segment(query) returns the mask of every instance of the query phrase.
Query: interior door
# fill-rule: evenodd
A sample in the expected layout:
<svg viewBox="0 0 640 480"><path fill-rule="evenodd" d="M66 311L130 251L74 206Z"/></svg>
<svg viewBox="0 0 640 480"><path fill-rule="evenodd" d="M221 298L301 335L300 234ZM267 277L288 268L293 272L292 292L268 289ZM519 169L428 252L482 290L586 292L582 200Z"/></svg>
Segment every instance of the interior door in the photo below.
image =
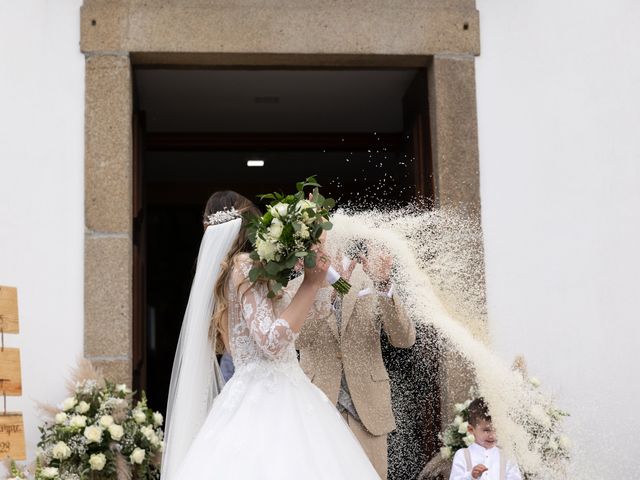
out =
<svg viewBox="0 0 640 480"><path fill-rule="evenodd" d="M146 230L144 174L143 154L144 150L144 115L137 111L133 117L133 256L133 290L132 294L133 300L132 351L133 389L139 393L147 387L147 333L146 269Z"/></svg>

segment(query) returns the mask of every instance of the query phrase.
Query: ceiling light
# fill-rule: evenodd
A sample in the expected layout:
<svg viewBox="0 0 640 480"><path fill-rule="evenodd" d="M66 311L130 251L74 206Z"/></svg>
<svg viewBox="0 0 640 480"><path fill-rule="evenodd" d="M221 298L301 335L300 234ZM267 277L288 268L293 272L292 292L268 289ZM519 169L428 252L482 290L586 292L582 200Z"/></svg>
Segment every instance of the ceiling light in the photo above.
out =
<svg viewBox="0 0 640 480"><path fill-rule="evenodd" d="M247 162L247 166L250 167L263 167L265 162L263 161L265 160L248 160Z"/></svg>

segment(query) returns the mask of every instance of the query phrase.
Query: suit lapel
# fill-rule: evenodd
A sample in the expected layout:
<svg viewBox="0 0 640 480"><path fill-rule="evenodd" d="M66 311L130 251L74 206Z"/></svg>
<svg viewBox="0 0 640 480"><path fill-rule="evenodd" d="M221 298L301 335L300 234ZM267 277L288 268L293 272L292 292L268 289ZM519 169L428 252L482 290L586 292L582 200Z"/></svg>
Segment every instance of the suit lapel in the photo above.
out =
<svg viewBox="0 0 640 480"><path fill-rule="evenodd" d="M353 313L358 297L358 293L361 289L366 277L361 265L357 265L352 274L350 280L352 287L349 292L343 297L341 330L340 335L343 336L350 319Z"/></svg>
<svg viewBox="0 0 640 480"><path fill-rule="evenodd" d="M333 335L335 336L336 340L339 340L339 336L337 327L337 323L335 313L332 306L328 308L330 309L324 311L323 315L323 319L328 325ZM320 292L321 297L316 300L320 305L328 305L331 303L331 299L333 292L333 288L322 288ZM322 312L322 307L318 307L317 311Z"/></svg>
<svg viewBox="0 0 640 480"><path fill-rule="evenodd" d="M331 310L331 314L327 315L325 319L328 324L331 331L335 338L339 341L339 336L337 326L337 321L335 313L335 311Z"/></svg>

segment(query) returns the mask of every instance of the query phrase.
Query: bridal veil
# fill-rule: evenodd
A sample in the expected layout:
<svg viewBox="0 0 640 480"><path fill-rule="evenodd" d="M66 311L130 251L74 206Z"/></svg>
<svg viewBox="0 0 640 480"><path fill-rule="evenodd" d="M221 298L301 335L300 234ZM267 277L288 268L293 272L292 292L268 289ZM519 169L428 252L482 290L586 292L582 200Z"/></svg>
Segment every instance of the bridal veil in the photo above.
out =
<svg viewBox="0 0 640 480"><path fill-rule="evenodd" d="M205 420L214 399L219 393L224 383L215 355L215 351L209 339L209 328L215 305L214 289L220 270L220 265L224 261L240 230L243 219L237 218L230 221L207 227L203 236L198 256L196 270L182 326L174 360L169 391L165 430L165 444L162 462L162 480L178 480L175 475L192 442Z"/></svg>

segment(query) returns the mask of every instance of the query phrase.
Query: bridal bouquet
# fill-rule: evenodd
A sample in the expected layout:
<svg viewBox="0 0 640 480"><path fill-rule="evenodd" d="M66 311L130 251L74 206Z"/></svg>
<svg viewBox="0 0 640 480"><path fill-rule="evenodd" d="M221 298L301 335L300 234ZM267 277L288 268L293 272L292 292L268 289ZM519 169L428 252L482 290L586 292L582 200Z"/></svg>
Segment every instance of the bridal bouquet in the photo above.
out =
<svg viewBox="0 0 640 480"><path fill-rule="evenodd" d="M77 382L67 398L57 407L41 407L52 417L40 429L41 435L35 465L28 469L19 469L14 462L10 468L11 479L60 480L105 480L110 479L125 480L154 480L160 478L160 463L163 446L162 414L154 412L148 407L145 395L134 406L130 391L124 384L116 385L105 380L90 366L84 365L84 370L97 374Z"/></svg>
<svg viewBox="0 0 640 480"><path fill-rule="evenodd" d="M269 280L269 297L273 298L279 291L287 285L295 265L303 259L306 268L313 268L316 264L316 252L311 248L319 242L323 231L331 229L333 225L329 220L329 211L336 205L333 199L323 197L319 192L319 185L314 177L309 177L305 181L297 183L297 194L285 195L278 193L264 194L259 198L271 200L266 213L261 217L253 216L248 219L249 235L254 249L250 257L258 263L249 272L250 281ZM327 275L327 280L339 294L346 294L351 286L330 266ZM304 190L307 187L313 187L312 197L306 199Z"/></svg>

